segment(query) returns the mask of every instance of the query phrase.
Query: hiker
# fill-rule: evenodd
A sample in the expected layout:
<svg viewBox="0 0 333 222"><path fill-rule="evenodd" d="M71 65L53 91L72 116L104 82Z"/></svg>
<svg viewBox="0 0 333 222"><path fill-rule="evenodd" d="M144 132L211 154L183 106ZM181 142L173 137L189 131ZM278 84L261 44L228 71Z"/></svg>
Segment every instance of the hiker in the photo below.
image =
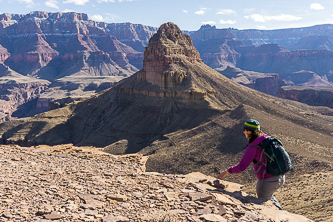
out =
<svg viewBox="0 0 333 222"><path fill-rule="evenodd" d="M254 170L258 179L256 186L256 190L258 198L263 198L267 200L272 200L275 206L282 210L281 206L273 194L280 186L284 184L285 180L285 175L273 176L267 173L265 165L260 163L265 163L266 156L262 154L262 149L257 146L265 140L265 139L269 137L268 135L263 133L260 129L260 124L257 120L250 119L245 122L243 131L245 135L245 137L249 140L249 144L246 148L242 157L238 165L233 166L224 171L219 174L217 178L220 179L224 178L229 173L233 174L237 174L243 172L253 161Z"/></svg>

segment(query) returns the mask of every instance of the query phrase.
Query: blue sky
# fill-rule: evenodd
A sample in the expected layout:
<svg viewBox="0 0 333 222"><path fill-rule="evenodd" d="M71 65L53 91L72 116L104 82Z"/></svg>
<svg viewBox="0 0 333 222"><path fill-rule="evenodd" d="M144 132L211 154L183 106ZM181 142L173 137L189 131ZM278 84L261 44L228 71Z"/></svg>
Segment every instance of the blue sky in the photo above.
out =
<svg viewBox="0 0 333 222"><path fill-rule="evenodd" d="M321 24L333 24L333 1L307 0L251 0L205 0L141 0L0 0L0 13L25 14L34 11L59 12L67 12L74 11L88 14L89 20L102 21L109 23L117 23L128 22L158 27L162 24L170 21L175 23L183 30L193 31L197 30L204 24L214 25L218 28L255 29L265 29L270 30L275 29L301 27L306 27Z"/></svg>

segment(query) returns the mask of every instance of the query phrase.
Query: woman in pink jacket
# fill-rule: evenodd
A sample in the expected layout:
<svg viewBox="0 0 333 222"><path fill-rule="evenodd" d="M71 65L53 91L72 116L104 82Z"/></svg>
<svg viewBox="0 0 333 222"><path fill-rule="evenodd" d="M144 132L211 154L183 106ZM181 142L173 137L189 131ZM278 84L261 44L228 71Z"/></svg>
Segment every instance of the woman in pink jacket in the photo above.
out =
<svg viewBox="0 0 333 222"><path fill-rule="evenodd" d="M245 137L249 140L249 144L246 148L242 157L238 165L233 166L229 168L225 171L220 173L217 178L220 179L224 178L229 173L233 174L237 174L242 172L253 162L254 171L255 171L257 178L256 190L258 198L263 198L267 200L272 200L275 205L282 211L282 208L277 200L273 195L273 194L280 186L284 184L285 180L285 175L277 176L273 176L267 173L264 165L259 162L262 157L261 162L265 163L265 154L261 157L262 149L258 145L265 139L269 136L261 131L259 122L252 119L250 119L245 122L243 131L245 135Z"/></svg>

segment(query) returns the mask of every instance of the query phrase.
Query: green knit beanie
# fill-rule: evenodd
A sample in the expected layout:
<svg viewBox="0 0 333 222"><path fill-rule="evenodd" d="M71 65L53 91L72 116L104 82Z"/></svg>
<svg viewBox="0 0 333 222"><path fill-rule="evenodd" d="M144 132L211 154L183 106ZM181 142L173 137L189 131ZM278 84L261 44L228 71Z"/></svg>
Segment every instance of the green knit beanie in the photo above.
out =
<svg viewBox="0 0 333 222"><path fill-rule="evenodd" d="M244 129L249 130L256 131L260 131L260 124L257 120L251 119L247 120L244 124Z"/></svg>

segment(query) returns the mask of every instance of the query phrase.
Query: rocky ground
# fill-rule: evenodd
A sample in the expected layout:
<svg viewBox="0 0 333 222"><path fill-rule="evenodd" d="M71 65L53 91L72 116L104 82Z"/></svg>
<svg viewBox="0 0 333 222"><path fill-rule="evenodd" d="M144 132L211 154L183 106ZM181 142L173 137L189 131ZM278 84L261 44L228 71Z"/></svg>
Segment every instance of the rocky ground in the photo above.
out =
<svg viewBox="0 0 333 222"><path fill-rule="evenodd" d="M311 162L302 157L299 161L294 155L292 157L295 167L292 171L286 174L286 183L273 195L278 199L284 210L297 214L303 215L315 221L333 221L333 203L332 199L333 193L333 171L331 166L322 162L314 161ZM250 182L242 182L244 185L243 190L249 194L255 195L255 181ZM297 163L301 161L301 166Z"/></svg>
<svg viewBox="0 0 333 222"><path fill-rule="evenodd" d="M220 185L214 185L214 178L206 176L200 173L193 173L186 175L176 175L145 172L145 163L147 158L140 155L117 156L104 153L102 150L90 147L74 147L70 145L65 145L52 147L44 146L30 147L8 146L2 145L0 149L0 166L1 170L0 181L0 221L125 221L280 221L311 221L304 217L275 209L270 202L258 204L258 200L243 193L240 185L220 180Z"/></svg>
<svg viewBox="0 0 333 222"><path fill-rule="evenodd" d="M305 174L286 184L280 191L276 196L284 203L284 209L297 214L305 215L310 218L316 221L333 221L333 171L327 171L325 172L318 172L311 174Z"/></svg>

